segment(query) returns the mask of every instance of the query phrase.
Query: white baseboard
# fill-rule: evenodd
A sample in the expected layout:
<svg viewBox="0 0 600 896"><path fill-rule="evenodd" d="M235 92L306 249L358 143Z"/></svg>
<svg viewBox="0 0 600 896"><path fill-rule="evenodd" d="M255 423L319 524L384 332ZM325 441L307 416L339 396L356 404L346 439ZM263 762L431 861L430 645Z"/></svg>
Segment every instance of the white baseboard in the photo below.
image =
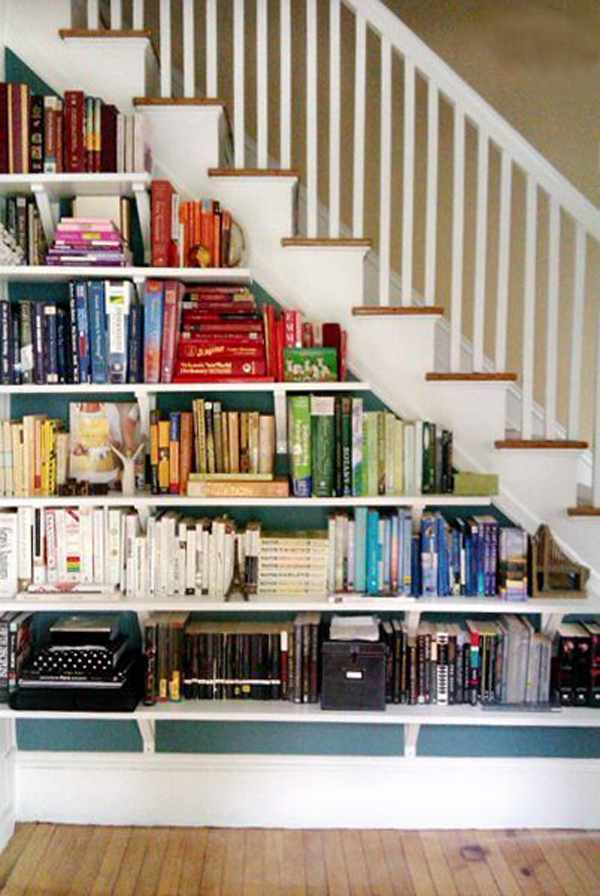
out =
<svg viewBox="0 0 600 896"><path fill-rule="evenodd" d="M10 807L5 809L5 810L0 817L0 853L3 851L14 833L15 827L15 817L11 806Z"/></svg>
<svg viewBox="0 0 600 896"><path fill-rule="evenodd" d="M230 755L29 753L20 752L16 761L16 820L109 825L185 825L329 828L520 828L527 827L600 828L600 762L596 760L542 759L514 759L311 757Z"/></svg>

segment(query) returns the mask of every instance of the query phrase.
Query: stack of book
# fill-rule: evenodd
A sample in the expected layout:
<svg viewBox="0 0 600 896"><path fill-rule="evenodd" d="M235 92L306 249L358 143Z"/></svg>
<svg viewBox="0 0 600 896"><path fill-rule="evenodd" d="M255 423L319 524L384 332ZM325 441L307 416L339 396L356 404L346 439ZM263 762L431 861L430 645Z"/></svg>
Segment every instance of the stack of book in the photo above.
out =
<svg viewBox="0 0 600 896"><path fill-rule="evenodd" d="M421 596L498 596L508 600L526 600L531 589L529 570L530 538L521 528L501 525L497 519L489 515L447 519L440 512L424 511L416 532L410 508L400 508L396 511L382 511L357 507L354 513L338 512L330 516L328 524L329 550L328 592L380 595Z"/></svg>
<svg viewBox="0 0 600 896"><path fill-rule="evenodd" d="M45 497L65 494L68 480L68 433L62 420L48 418L44 415L26 415L19 421L3 420L0 424L0 495L5 496L34 497Z"/></svg>
<svg viewBox="0 0 600 896"><path fill-rule="evenodd" d="M0 704L8 702L10 694L16 691L21 670L31 656L33 645L33 631L34 615L28 612L8 611L0 615Z"/></svg>
<svg viewBox="0 0 600 896"><path fill-rule="evenodd" d="M9 233L23 252L24 263L30 265L41 265L45 263L47 248L45 237L40 215L35 200L32 196L15 195L6 197L4 216L4 225Z"/></svg>
<svg viewBox="0 0 600 896"><path fill-rule="evenodd" d="M98 266L121 266L131 263L131 254L122 237L119 229L111 219L89 219L64 217L58 224L53 245L49 248L46 261L47 265Z"/></svg>
<svg viewBox="0 0 600 896"><path fill-rule="evenodd" d="M286 309L280 312L272 305L265 304L263 308L264 328L267 347L267 371L276 381L297 382L314 382L345 381L347 372L347 333L336 323L327 323L319 324L306 321L300 312Z"/></svg>
<svg viewBox="0 0 600 896"><path fill-rule="evenodd" d="M298 530L294 531L260 533L260 550L258 562L258 592L262 595L280 595L323 596L327 591L327 585L329 558L329 545L326 531L321 530L313 531Z"/></svg>
<svg viewBox="0 0 600 896"><path fill-rule="evenodd" d="M180 232L179 239L181 255L183 265L197 266L201 263L205 267L227 267L229 259L232 233L232 216L229 211L222 209L218 201L207 199L181 202L179 208L179 218Z"/></svg>
<svg viewBox="0 0 600 896"><path fill-rule="evenodd" d="M477 621L473 620L458 623L436 622L421 622L415 636L410 634L406 623L393 619L382 624L382 637L387 646L386 683L386 701L395 703L448 705L469 704L548 705L551 694L550 666L552 638L536 632L527 618L505 615L496 620Z"/></svg>
<svg viewBox="0 0 600 896"><path fill-rule="evenodd" d="M288 400L288 424L290 461L293 491L296 496L309 497L354 496L436 494L453 493L452 433L426 421L402 421L389 411L364 411L363 398L340 395L293 395Z"/></svg>
<svg viewBox="0 0 600 896"><path fill-rule="evenodd" d="M144 117L138 114L122 115L114 105L106 104L99 98L87 96L80 90L66 91L63 99L56 96L32 94L27 84L0 83L0 173L35 173L136 172L151 171L152 163L151 152L144 133Z"/></svg>

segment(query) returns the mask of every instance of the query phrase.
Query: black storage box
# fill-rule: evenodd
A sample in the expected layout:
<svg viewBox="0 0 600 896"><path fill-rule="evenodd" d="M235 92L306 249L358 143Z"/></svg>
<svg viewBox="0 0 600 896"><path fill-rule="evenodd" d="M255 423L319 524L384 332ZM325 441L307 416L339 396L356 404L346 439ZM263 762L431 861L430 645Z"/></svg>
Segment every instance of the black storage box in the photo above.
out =
<svg viewBox="0 0 600 896"><path fill-rule="evenodd" d="M325 710L385 710L385 645L379 642L353 641L327 641L322 644L322 672L321 707Z"/></svg>

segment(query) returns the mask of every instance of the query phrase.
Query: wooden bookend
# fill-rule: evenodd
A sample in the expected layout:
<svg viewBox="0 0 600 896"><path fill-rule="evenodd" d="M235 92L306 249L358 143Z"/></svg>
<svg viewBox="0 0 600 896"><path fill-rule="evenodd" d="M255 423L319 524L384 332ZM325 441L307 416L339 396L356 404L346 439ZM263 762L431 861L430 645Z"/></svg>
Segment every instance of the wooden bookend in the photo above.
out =
<svg viewBox="0 0 600 896"><path fill-rule="evenodd" d="M585 597L585 586L589 576L589 569L570 559L556 543L548 526L541 524L532 539L531 549L532 569L532 594L533 598L554 597L559 593L563 596L580 597Z"/></svg>

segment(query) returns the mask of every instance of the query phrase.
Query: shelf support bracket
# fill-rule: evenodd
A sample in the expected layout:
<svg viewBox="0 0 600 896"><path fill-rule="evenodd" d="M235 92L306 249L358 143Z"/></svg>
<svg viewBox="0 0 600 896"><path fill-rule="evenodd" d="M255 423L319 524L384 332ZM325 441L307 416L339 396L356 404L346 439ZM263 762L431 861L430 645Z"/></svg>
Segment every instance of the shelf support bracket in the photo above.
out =
<svg viewBox="0 0 600 896"><path fill-rule="evenodd" d="M286 393L285 389L281 389L275 388L274 393L275 426L276 428L276 454L287 454L287 408Z"/></svg>
<svg viewBox="0 0 600 896"><path fill-rule="evenodd" d="M420 723L413 723L404 725L404 752L405 758L411 759L416 758L417 752L417 747L420 730Z"/></svg>
<svg viewBox="0 0 600 896"><path fill-rule="evenodd" d="M155 754L155 743L156 725L155 720L138 718L137 723L143 743L143 749L144 753L151 754Z"/></svg>
<svg viewBox="0 0 600 896"><path fill-rule="evenodd" d="M564 615L563 613L542 612L541 617L541 631L546 635L547 635L553 638L563 619Z"/></svg>
<svg viewBox="0 0 600 896"><path fill-rule="evenodd" d="M146 264L150 264L151 260L150 226L151 220L151 211L150 198L146 184L140 183L133 183L132 188L136 202L137 209L141 233L144 249L144 260Z"/></svg>
<svg viewBox="0 0 600 896"><path fill-rule="evenodd" d="M52 203L48 192L43 184L34 184L31 189L35 199L40 216L47 244L50 245L54 238L58 217L58 203Z"/></svg>

